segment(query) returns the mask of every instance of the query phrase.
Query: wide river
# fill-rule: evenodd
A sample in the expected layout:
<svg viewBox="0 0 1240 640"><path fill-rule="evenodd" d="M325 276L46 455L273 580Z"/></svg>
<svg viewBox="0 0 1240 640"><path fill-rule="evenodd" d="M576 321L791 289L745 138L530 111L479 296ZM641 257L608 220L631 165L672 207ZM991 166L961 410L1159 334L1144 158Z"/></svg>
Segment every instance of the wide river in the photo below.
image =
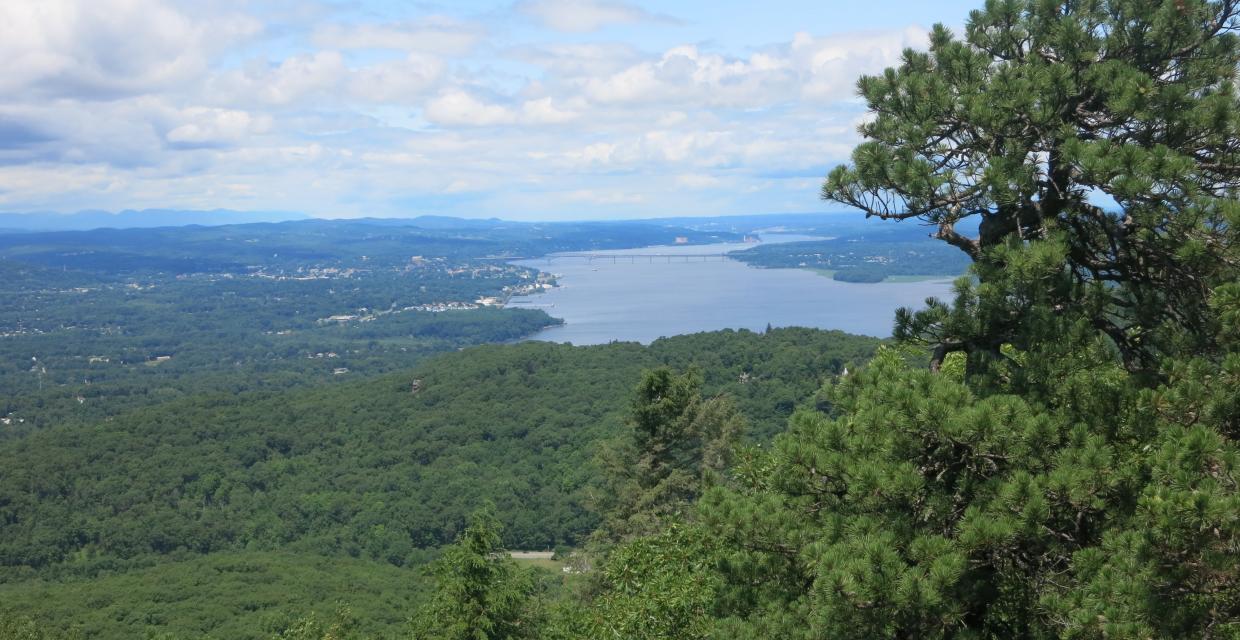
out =
<svg viewBox="0 0 1240 640"><path fill-rule="evenodd" d="M511 298L510 308L541 308L566 324L543 330L530 339L583 345L622 341L650 342L660 337L730 328L760 331L768 325L814 327L882 337L891 335L895 309L904 306L921 307L928 296L950 298L950 279L914 282L844 283L805 269L759 269L731 259L690 257L705 254L719 254L754 246L743 244L717 244L587 252L600 258L560 257L529 260L516 263L556 274L559 287L546 293ZM763 243L807 240L807 236L763 235ZM672 258L607 258L613 254L682 256Z"/></svg>

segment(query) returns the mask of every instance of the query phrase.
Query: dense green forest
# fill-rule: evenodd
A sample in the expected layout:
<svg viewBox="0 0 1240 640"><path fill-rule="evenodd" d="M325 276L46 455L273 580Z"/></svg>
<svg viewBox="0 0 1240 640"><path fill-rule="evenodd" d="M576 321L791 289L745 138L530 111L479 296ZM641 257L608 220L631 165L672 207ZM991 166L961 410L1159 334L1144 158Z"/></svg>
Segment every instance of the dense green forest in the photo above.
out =
<svg viewBox="0 0 1240 640"><path fill-rule="evenodd" d="M239 639L276 637L318 621L346 625L354 632L370 637L395 636L408 625L409 613L425 600L430 584L415 570L363 559L298 552L242 550L201 555L187 552L148 557L83 578L35 578L0 584L0 637L16 640L79 638ZM24 626L30 635L18 633Z"/></svg>
<svg viewBox="0 0 1240 640"><path fill-rule="evenodd" d="M413 370L307 390L206 393L124 412L87 429L74 424L44 429L0 445L0 465L9 470L0 480L0 575L19 593L38 587L48 605L30 609L71 625L101 625L80 598L89 585L123 584L130 574L172 579L177 570L160 568L165 559L194 567L200 554L280 551L288 564L323 557L367 560L398 567L418 566L457 536L471 510L491 502L506 525L504 542L512 548L541 549L580 545L599 522L589 505L595 499L598 443L621 434L631 391L643 369L661 366L702 371L705 393L733 398L748 423L748 439L767 442L798 405L847 366L869 359L878 340L807 329L776 329L764 334L726 331L659 340L648 347L629 342L583 348L541 343L479 347L435 357ZM120 596L106 604L121 618L101 637L123 637L135 628L168 628L188 633L191 627L172 613L144 620L127 612L151 610ZM296 611L306 600L272 603L256 599L267 613ZM330 601L362 597L327 584L316 587ZM204 592L202 605L224 617L232 605ZM366 601L355 610L375 610L378 604Z"/></svg>

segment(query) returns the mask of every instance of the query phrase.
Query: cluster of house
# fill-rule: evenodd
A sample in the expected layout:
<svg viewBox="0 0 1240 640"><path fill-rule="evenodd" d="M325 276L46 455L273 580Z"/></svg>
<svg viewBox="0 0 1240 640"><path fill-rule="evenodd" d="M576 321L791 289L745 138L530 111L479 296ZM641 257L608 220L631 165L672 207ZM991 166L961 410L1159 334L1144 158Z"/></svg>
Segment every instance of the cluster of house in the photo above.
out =
<svg viewBox="0 0 1240 640"><path fill-rule="evenodd" d="M532 283L513 286L504 286L503 291L510 295L527 295L544 292L554 288L555 284L549 280L545 280L540 278L540 279Z"/></svg>
<svg viewBox="0 0 1240 640"><path fill-rule="evenodd" d="M0 332L0 338L9 337L14 337L32 335L36 335L45 333L42 329L33 328L31 329L20 329L9 331L4 331Z"/></svg>
<svg viewBox="0 0 1240 640"><path fill-rule="evenodd" d="M446 269L447 274L453 276L486 277L493 276L497 274L503 274L512 273L519 268L508 265L483 264L479 265L468 265Z"/></svg>
<svg viewBox="0 0 1240 640"><path fill-rule="evenodd" d="M346 279L371 271L352 268L322 267L324 268L313 267L308 269L300 267L295 271L296 275L288 275L282 271L269 272L260 266L251 275L255 277L283 281L305 281L329 279Z"/></svg>
<svg viewBox="0 0 1240 640"><path fill-rule="evenodd" d="M339 314L320 319L317 322L321 324L336 323L342 324L354 321L373 319L373 317L367 316L363 316L352 314Z"/></svg>
<svg viewBox="0 0 1240 640"><path fill-rule="evenodd" d="M458 301L436 302L408 306L398 309L372 312L366 309L359 309L358 313L333 315L317 320L319 324L341 324L370 321L381 315L411 311L430 312L440 312L477 309L485 307L503 307L512 296L524 296L547 291L555 287L554 276L544 273L537 273L509 265L472 265L470 266L445 268L445 273L456 276L484 277L515 272L526 283L503 286L500 295L479 297L472 301ZM445 258L425 258L421 256L412 256L409 263L414 267L426 267L436 262L442 268ZM314 275L332 274L342 277L353 274L354 269L311 269Z"/></svg>
<svg viewBox="0 0 1240 640"><path fill-rule="evenodd" d="M445 311L475 309L480 308L478 304L472 303L452 301L454 302L432 303L405 307L401 310L404 311L444 312Z"/></svg>

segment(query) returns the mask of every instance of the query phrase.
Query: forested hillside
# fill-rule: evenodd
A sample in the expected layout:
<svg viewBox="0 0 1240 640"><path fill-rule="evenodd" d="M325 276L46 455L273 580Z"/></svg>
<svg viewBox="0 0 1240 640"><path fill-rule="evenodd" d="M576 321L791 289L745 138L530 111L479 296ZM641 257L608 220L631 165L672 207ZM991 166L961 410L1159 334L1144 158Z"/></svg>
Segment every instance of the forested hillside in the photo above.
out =
<svg viewBox="0 0 1240 640"><path fill-rule="evenodd" d="M170 581L177 571L158 567L169 560L195 567L195 555L246 551L285 552L281 564L309 562L318 557L354 558L401 567L419 565L458 535L467 517L480 504L491 502L506 525L504 542L512 548L543 549L582 543L599 522L589 507L600 443L621 434L631 395L643 369L661 366L702 371L706 393L732 397L750 425L749 438L765 442L822 383L873 354L877 340L806 329L777 329L764 334L731 331L662 339L647 348L632 342L581 348L541 343L480 347L436 357L414 370L304 391L203 394L122 413L96 425L49 428L0 444L0 466L10 470L0 481L0 562L13 593L28 593L37 578L47 606L25 600L24 606L54 616L65 627L94 620L78 595L91 587L125 583L127 572ZM125 637L136 629L169 627L186 633L188 623L171 614L147 622L119 614L140 605L121 596L104 602L123 618L102 637ZM325 584L319 587L324 598L353 601L359 595ZM203 606L223 614L233 601L202 593ZM293 606L259 599L258 608L289 613ZM357 610L377 611L370 601Z"/></svg>

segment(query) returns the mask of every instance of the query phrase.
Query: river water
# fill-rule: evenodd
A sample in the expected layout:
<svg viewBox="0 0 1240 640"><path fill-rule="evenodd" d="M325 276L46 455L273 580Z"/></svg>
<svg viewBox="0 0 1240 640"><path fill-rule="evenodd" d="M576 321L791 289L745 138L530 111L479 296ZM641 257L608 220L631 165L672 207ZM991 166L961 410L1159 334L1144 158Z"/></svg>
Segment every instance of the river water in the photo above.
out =
<svg viewBox="0 0 1240 640"><path fill-rule="evenodd" d="M660 337L730 328L761 331L769 324L775 327L798 326L841 330L852 333L883 337L891 335L895 310L902 306L921 307L927 297L950 298L950 279L914 282L844 283L805 269L758 269L728 258L695 256L724 253L754 246L743 244L718 244L585 252L598 258L559 257L516 262L557 275L559 287L546 293L515 297L508 304L514 308L541 308L554 317L565 319L566 324L541 331L530 339L586 345L620 341L650 342ZM763 235L763 243L798 241L813 238L791 235ZM614 254L672 257L609 258Z"/></svg>

